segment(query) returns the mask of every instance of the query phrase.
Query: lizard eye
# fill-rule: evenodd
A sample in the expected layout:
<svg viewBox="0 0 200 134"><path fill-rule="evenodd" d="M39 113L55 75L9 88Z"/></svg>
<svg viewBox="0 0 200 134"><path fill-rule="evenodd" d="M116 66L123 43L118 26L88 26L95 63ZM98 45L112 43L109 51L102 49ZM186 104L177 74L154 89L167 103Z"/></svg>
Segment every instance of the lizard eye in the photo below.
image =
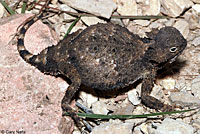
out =
<svg viewBox="0 0 200 134"><path fill-rule="evenodd" d="M173 53L177 51L177 47L171 47L170 49L170 53L171 52Z"/></svg>

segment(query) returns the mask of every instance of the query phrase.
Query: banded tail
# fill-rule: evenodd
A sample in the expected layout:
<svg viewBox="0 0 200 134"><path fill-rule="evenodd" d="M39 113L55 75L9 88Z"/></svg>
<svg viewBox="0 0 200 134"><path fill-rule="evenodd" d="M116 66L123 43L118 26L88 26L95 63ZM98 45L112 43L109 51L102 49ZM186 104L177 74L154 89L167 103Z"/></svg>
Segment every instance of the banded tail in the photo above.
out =
<svg viewBox="0 0 200 134"><path fill-rule="evenodd" d="M19 33L19 35L17 37L18 42L17 43L17 48L20 55L25 61L29 63L31 58L34 56L34 55L27 50L24 44L24 42L25 34L32 24L33 24L38 20L41 18L42 18L43 14L42 13L40 14L32 17L20 28Z"/></svg>

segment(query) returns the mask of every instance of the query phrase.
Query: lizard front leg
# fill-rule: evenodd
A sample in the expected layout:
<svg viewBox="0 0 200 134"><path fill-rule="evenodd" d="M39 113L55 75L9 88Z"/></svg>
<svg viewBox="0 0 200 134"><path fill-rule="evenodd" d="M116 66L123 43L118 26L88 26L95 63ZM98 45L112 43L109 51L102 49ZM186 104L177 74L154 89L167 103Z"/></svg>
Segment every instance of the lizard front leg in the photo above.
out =
<svg viewBox="0 0 200 134"><path fill-rule="evenodd" d="M149 74L149 75L145 77L142 84L141 95L141 99L143 104L148 107L151 108L158 110L165 111L172 111L173 109L173 107L169 105L165 104L164 104L159 100L151 96L150 95L151 91L152 91L155 75L153 74Z"/></svg>

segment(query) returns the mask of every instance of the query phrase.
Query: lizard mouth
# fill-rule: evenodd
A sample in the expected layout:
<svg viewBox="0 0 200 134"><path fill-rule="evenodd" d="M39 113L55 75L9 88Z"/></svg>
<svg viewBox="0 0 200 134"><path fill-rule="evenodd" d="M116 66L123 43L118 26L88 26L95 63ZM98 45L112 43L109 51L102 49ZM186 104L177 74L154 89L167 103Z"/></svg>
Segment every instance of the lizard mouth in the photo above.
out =
<svg viewBox="0 0 200 134"><path fill-rule="evenodd" d="M176 56L172 58L169 62L170 64L176 60L177 56Z"/></svg>
<svg viewBox="0 0 200 134"><path fill-rule="evenodd" d="M169 60L162 62L158 64L157 65L158 68L162 68L168 64L170 64L175 61L178 56L179 55L177 55L173 57Z"/></svg>

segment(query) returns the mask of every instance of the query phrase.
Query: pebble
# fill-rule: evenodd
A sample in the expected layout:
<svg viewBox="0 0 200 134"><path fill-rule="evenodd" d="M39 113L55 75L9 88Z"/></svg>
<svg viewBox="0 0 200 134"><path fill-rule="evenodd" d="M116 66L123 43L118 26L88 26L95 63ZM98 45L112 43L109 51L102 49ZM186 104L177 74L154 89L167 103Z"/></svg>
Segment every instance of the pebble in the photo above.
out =
<svg viewBox="0 0 200 134"><path fill-rule="evenodd" d="M106 107L106 104L105 103L101 101L98 101L92 104L92 111L96 114L102 114L107 115L108 111L109 112Z"/></svg>
<svg viewBox="0 0 200 134"><path fill-rule="evenodd" d="M200 36L198 37L196 37L192 42L193 45L195 46L199 46L200 44Z"/></svg>
<svg viewBox="0 0 200 134"><path fill-rule="evenodd" d="M72 13L77 13L77 11L70 7L65 4L62 4L58 6L60 10L61 9L63 11L74 12ZM66 20L74 19L76 18L68 14L64 13L62 14L65 21Z"/></svg>
<svg viewBox="0 0 200 134"><path fill-rule="evenodd" d="M130 104L127 104L127 105L119 108L114 111L113 114L118 115L132 115L133 109L134 111L134 106Z"/></svg>
<svg viewBox="0 0 200 134"><path fill-rule="evenodd" d="M163 80L159 83L166 89L169 90L170 89L174 89L176 82L175 80L171 78L168 78Z"/></svg>
<svg viewBox="0 0 200 134"><path fill-rule="evenodd" d="M112 22L110 23L118 24L122 26L124 26L124 25L121 19L119 19L112 17L110 21ZM115 12L114 11L113 15L119 15L119 13Z"/></svg>
<svg viewBox="0 0 200 134"><path fill-rule="evenodd" d="M187 92L171 92L170 97L169 97L172 102L176 104L178 104L182 106L192 106L197 105L195 106L200 106L200 99L199 99L196 97Z"/></svg>
<svg viewBox="0 0 200 134"><path fill-rule="evenodd" d="M130 102L134 105L136 105L140 104L141 100L139 98L139 94L137 90L130 90L128 93L128 98Z"/></svg>
<svg viewBox="0 0 200 134"><path fill-rule="evenodd" d="M185 21L186 19L189 24L189 29L192 31L196 29L200 28L200 24L199 26L200 22L198 14L197 16L198 13L193 9L192 8L191 12L188 13L188 12L184 14L185 19ZM192 35L188 36L191 38L194 38L194 36ZM191 13L192 12L194 13Z"/></svg>
<svg viewBox="0 0 200 134"><path fill-rule="evenodd" d="M88 26L93 25L99 23L107 23L105 21L96 17L81 17L81 20Z"/></svg>
<svg viewBox="0 0 200 134"><path fill-rule="evenodd" d="M64 3L65 3L69 6L79 10L82 11L86 12L99 16L107 18L107 19L111 17L112 12L117 8L116 4L111 0L59 0Z"/></svg>
<svg viewBox="0 0 200 134"><path fill-rule="evenodd" d="M170 19L164 24L167 26L171 26L175 23L175 19Z"/></svg>
<svg viewBox="0 0 200 134"><path fill-rule="evenodd" d="M136 126L133 131L133 134L143 134L141 131L140 126Z"/></svg>
<svg viewBox="0 0 200 134"><path fill-rule="evenodd" d="M144 15L158 15L160 13L160 9L161 5L160 0L149 0L148 7L147 7L145 11L144 9Z"/></svg>
<svg viewBox="0 0 200 134"><path fill-rule="evenodd" d="M122 121L118 120L110 120L109 122L103 123L98 126L94 127L92 132L89 134L132 134L133 123L123 123Z"/></svg>
<svg viewBox="0 0 200 134"><path fill-rule="evenodd" d="M199 52L197 59L200 61L200 54Z"/></svg>
<svg viewBox="0 0 200 134"><path fill-rule="evenodd" d="M161 2L162 6L164 9L164 14L166 14L172 17L176 17L180 15L184 10L192 6L193 4L194 3L189 0L162 0Z"/></svg>
<svg viewBox="0 0 200 134"><path fill-rule="evenodd" d="M160 100L163 98L164 94L163 90L162 89L164 88L158 85L154 85L154 86L150 95Z"/></svg>
<svg viewBox="0 0 200 134"><path fill-rule="evenodd" d="M145 107L138 105L140 106L138 106L134 109L133 114L134 115L144 114L145 113L144 108ZM144 118L145 120L147 119L145 118Z"/></svg>
<svg viewBox="0 0 200 134"><path fill-rule="evenodd" d="M192 6L192 10L193 9L198 13L200 13L200 4L196 4Z"/></svg>
<svg viewBox="0 0 200 134"><path fill-rule="evenodd" d="M141 91L142 83L138 84L140 85L137 85L136 89L130 90L128 93L128 99L133 105L137 105L141 103L141 101L139 97L140 97L141 93Z"/></svg>
<svg viewBox="0 0 200 134"><path fill-rule="evenodd" d="M140 125L140 129L143 134L148 134L148 124L146 123L144 123Z"/></svg>
<svg viewBox="0 0 200 134"><path fill-rule="evenodd" d="M95 96L91 94L81 91L80 94L80 96L79 96L84 103L86 103L86 107L90 108L92 105L94 103L98 101L98 98Z"/></svg>
<svg viewBox="0 0 200 134"><path fill-rule="evenodd" d="M0 4L0 18L2 18L5 12L5 8L1 5L3 4Z"/></svg>
<svg viewBox="0 0 200 134"><path fill-rule="evenodd" d="M72 133L74 125L74 123L69 117L63 116L60 121L58 126L58 130L63 134L68 134Z"/></svg>
<svg viewBox="0 0 200 134"><path fill-rule="evenodd" d="M195 119L193 123L192 124L192 125L196 130L200 130L200 119ZM198 132L198 134L199 134L199 133ZM200 132L200 131L199 131L199 132Z"/></svg>
<svg viewBox="0 0 200 134"><path fill-rule="evenodd" d="M153 22L148 26L152 29L157 29L161 27L162 25L162 24L157 22Z"/></svg>
<svg viewBox="0 0 200 134"><path fill-rule="evenodd" d="M155 134L194 134L194 128L190 125L186 124L182 121L180 120L176 120L168 118L167 118L163 120L161 124L158 125L156 131L155 129Z"/></svg>
<svg viewBox="0 0 200 134"><path fill-rule="evenodd" d="M139 3L143 4L147 1L145 0L136 0L137 3Z"/></svg>
<svg viewBox="0 0 200 134"><path fill-rule="evenodd" d="M189 34L189 25L187 21L183 20L178 20L174 25L174 27L178 29L184 37L185 38L187 38Z"/></svg>
<svg viewBox="0 0 200 134"><path fill-rule="evenodd" d="M150 21L146 20L134 20L135 24L142 26L144 26L144 27L149 25L150 23Z"/></svg>
<svg viewBox="0 0 200 134"><path fill-rule="evenodd" d="M128 119L124 121L127 123L140 124L144 123L145 121L146 123L147 117L146 119L144 118L136 118L134 119ZM142 113L138 113L138 115L140 114ZM134 115L136 115L135 113ZM132 115L133 115L133 114L132 113ZM135 134L135 133L134 132L134 134Z"/></svg>
<svg viewBox="0 0 200 134"><path fill-rule="evenodd" d="M199 98L200 100L200 76L192 80L192 84L191 88L193 89L191 89L193 94L194 94L194 96Z"/></svg>
<svg viewBox="0 0 200 134"><path fill-rule="evenodd" d="M191 0L195 3L196 3L200 4L200 1L198 0Z"/></svg>
<svg viewBox="0 0 200 134"><path fill-rule="evenodd" d="M137 2L136 4L135 0L117 0L118 5L117 12L121 15L134 15L132 16L137 15L137 9L138 11Z"/></svg>
<svg viewBox="0 0 200 134"><path fill-rule="evenodd" d="M54 5L56 5L58 1L59 0L51 0L51 3Z"/></svg>

